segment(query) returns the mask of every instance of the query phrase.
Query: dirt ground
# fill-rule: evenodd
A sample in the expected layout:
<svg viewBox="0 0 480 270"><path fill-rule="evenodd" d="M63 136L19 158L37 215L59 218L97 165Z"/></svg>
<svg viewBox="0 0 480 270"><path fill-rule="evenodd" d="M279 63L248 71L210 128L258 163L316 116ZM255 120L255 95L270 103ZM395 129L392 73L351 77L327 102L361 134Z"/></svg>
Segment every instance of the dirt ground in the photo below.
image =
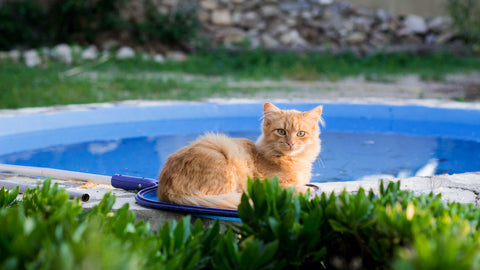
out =
<svg viewBox="0 0 480 270"><path fill-rule="evenodd" d="M240 91L232 91L229 95L230 98L276 99L301 100L309 99L316 100L320 99L337 100L346 100L354 98L361 99L375 99L388 100L393 99L397 100L408 99L432 99L450 101L480 101L480 73L465 74L449 75L442 81L429 81L421 80L417 75L410 75L401 77L387 78L377 81L366 80L361 77L349 78L337 81L293 81L289 80L279 81L241 81L229 82L229 87L234 89L239 88L269 88L269 90L258 91L253 93L247 93Z"/></svg>

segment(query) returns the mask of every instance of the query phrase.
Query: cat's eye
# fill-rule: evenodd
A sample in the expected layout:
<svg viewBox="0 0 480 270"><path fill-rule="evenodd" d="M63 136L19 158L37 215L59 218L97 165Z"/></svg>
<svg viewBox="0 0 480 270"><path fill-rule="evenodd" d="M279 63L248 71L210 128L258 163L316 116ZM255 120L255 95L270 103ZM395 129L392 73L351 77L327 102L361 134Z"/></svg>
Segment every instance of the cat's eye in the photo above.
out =
<svg viewBox="0 0 480 270"><path fill-rule="evenodd" d="M276 130L279 135L285 136L286 135L286 131L283 129L278 129Z"/></svg>
<svg viewBox="0 0 480 270"><path fill-rule="evenodd" d="M299 131L298 133L297 131L297 137L303 137L307 134L303 131Z"/></svg>

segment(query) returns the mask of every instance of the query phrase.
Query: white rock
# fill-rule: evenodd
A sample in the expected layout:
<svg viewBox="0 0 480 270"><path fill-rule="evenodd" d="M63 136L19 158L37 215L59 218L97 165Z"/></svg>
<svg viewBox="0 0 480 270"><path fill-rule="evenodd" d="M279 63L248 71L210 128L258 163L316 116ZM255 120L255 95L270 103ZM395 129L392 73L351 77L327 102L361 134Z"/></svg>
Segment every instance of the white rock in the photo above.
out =
<svg viewBox="0 0 480 270"><path fill-rule="evenodd" d="M427 24L424 18L416 15L409 15L405 18L404 25L404 29L406 33L421 34L422 34L426 33L428 29Z"/></svg>
<svg viewBox="0 0 480 270"><path fill-rule="evenodd" d="M161 54L156 54L153 56L153 60L158 63L161 63L165 61L165 57Z"/></svg>
<svg viewBox="0 0 480 270"><path fill-rule="evenodd" d="M288 45L306 45L307 42L302 38L297 30L292 30L290 31L285 33L280 36L280 40L283 44Z"/></svg>
<svg viewBox="0 0 480 270"><path fill-rule="evenodd" d="M232 17L229 10L215 10L212 12L211 19L213 23L213 24L217 25L226 26L230 26L232 23Z"/></svg>
<svg viewBox="0 0 480 270"><path fill-rule="evenodd" d="M359 44L363 43L366 39L366 35L364 33L360 32L354 32L348 35L347 35L346 39L348 43L353 44Z"/></svg>
<svg viewBox="0 0 480 270"><path fill-rule="evenodd" d="M204 10L198 10L197 12L197 16L200 22L208 22L210 18L210 13Z"/></svg>
<svg viewBox="0 0 480 270"><path fill-rule="evenodd" d="M428 27L430 30L438 33L446 31L451 28L452 24L452 19L448 17L440 16L439 16L432 18L428 23Z"/></svg>
<svg viewBox="0 0 480 270"><path fill-rule="evenodd" d="M105 40L101 45L101 49L104 50L112 50L119 47L120 45L119 41L118 41L114 39L107 39L109 40Z"/></svg>
<svg viewBox="0 0 480 270"><path fill-rule="evenodd" d="M36 50L29 50L24 53L24 57L25 63L28 67L33 67L39 65L41 62L40 56Z"/></svg>
<svg viewBox="0 0 480 270"><path fill-rule="evenodd" d="M224 33L223 42L226 44L239 43L244 41L246 37L246 33L242 30L237 28L228 28Z"/></svg>
<svg viewBox="0 0 480 270"><path fill-rule="evenodd" d="M11 60L16 62L20 60L20 58L21 54L19 50L10 50L7 54L8 58Z"/></svg>
<svg viewBox="0 0 480 270"><path fill-rule="evenodd" d="M207 9L212 10L217 8L217 2L213 0L202 0L201 2L200 0L200 5L203 9Z"/></svg>
<svg viewBox="0 0 480 270"><path fill-rule="evenodd" d="M376 18L382 22L384 23L389 21L388 20L390 19L390 15L389 12L383 9L377 9L375 13L375 18Z"/></svg>
<svg viewBox="0 0 480 270"><path fill-rule="evenodd" d="M116 58L119 59L130 59L134 57L135 57L135 51L131 48L126 46L122 46L117 52L116 54Z"/></svg>
<svg viewBox="0 0 480 270"><path fill-rule="evenodd" d="M70 64L73 62L72 53L71 47L69 45L65 44L58 44L60 45L56 45L52 50L52 56L59 61L63 63Z"/></svg>
<svg viewBox="0 0 480 270"><path fill-rule="evenodd" d="M261 15L264 17L270 17L279 15L280 10L276 7L278 6L271 5L261 6Z"/></svg>
<svg viewBox="0 0 480 270"><path fill-rule="evenodd" d="M178 51L171 51L167 53L167 59L175 61L182 61L186 60L187 56L182 52Z"/></svg>
<svg viewBox="0 0 480 270"><path fill-rule="evenodd" d="M287 26L282 23L283 24L277 24L271 27L270 26L271 30L270 31L272 35L276 36L277 35L282 34L288 31L289 30L288 26Z"/></svg>
<svg viewBox="0 0 480 270"><path fill-rule="evenodd" d="M263 34L261 37L261 41L263 45L267 48L274 48L279 46L279 42L271 36L267 34Z"/></svg>
<svg viewBox="0 0 480 270"><path fill-rule="evenodd" d="M333 0L318 0L318 3L322 5L329 5L333 3Z"/></svg>
<svg viewBox="0 0 480 270"><path fill-rule="evenodd" d="M261 28L260 25L260 16L255 12L251 11L244 14L243 14L242 18L241 25L245 26L249 28Z"/></svg>
<svg viewBox="0 0 480 270"><path fill-rule="evenodd" d="M257 48L261 46L260 36L259 38L258 34L251 34L253 35L248 35L248 39L249 47L252 48Z"/></svg>
<svg viewBox="0 0 480 270"><path fill-rule="evenodd" d="M92 60L97 58L99 54L99 52L96 46L94 45L92 45L90 46L82 52L81 57L82 59L87 60Z"/></svg>

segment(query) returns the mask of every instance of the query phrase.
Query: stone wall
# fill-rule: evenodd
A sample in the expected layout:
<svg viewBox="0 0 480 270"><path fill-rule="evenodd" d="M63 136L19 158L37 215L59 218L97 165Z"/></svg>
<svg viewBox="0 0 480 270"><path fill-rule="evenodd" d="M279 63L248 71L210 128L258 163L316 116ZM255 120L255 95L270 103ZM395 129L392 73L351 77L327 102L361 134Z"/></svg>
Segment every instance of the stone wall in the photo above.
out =
<svg viewBox="0 0 480 270"><path fill-rule="evenodd" d="M370 9L342 1L326 0L125 0L120 15L130 22L143 21L146 9L145 2L150 1L159 12L165 14L195 8L201 27L200 38L211 47L239 48L248 44L252 47L263 47L275 50L309 50L337 52L347 50L362 53L367 53L378 50L412 50L416 48L459 47L450 45L462 45L452 28L452 20L446 16L422 17L415 14L395 15L384 9ZM116 37L101 38L97 43L101 48L109 48L108 44L126 44L136 47L130 42L133 38L126 28ZM38 0L46 7L57 0Z"/></svg>
<svg viewBox="0 0 480 270"><path fill-rule="evenodd" d="M400 15L409 14L413 13L418 15L431 17L436 16L442 15L446 13L445 7L447 0L345 0L345 2L348 2L356 6L365 6L374 9L384 9L394 14Z"/></svg>
<svg viewBox="0 0 480 270"><path fill-rule="evenodd" d="M322 50L339 51L347 49L360 52L369 52L373 50L395 47L442 45L452 42L455 35L451 28L451 20L446 17L425 18L414 14L403 16L394 15L383 9L373 10L362 7L355 7L348 3L329 0L200 0L196 1L188 0L152 0L159 11L164 13L179 10L186 6L196 6L198 18L202 26L202 38L206 39L208 44L215 47L222 45L228 48L236 48L239 44L247 42L253 47L264 47L270 49ZM128 1L123 15L131 20L141 20L144 8L141 1Z"/></svg>

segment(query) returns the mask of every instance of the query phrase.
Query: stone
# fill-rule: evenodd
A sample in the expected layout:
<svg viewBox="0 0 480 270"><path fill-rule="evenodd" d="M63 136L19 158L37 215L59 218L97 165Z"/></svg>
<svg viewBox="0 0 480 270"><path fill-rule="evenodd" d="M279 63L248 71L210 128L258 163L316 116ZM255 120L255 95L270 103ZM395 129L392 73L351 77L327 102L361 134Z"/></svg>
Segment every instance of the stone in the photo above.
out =
<svg viewBox="0 0 480 270"><path fill-rule="evenodd" d="M416 15L411 14L406 17L403 24L404 24L404 31L403 29L404 34L422 34L426 33L428 29L427 24L424 18Z"/></svg>
<svg viewBox="0 0 480 270"><path fill-rule="evenodd" d="M178 6L179 4L179 0L162 0L162 4L172 6Z"/></svg>
<svg viewBox="0 0 480 270"><path fill-rule="evenodd" d="M371 29L372 28L373 20L369 18L372 18L370 17L358 17L354 19L354 26L357 31L360 31L364 33L368 33Z"/></svg>
<svg viewBox="0 0 480 270"><path fill-rule="evenodd" d="M289 27L295 27L297 24L297 20L294 18L286 18L284 21L285 25L287 25Z"/></svg>
<svg viewBox="0 0 480 270"><path fill-rule="evenodd" d="M390 16L389 12L383 9L377 9L375 13L375 19L376 19L382 23L385 23L389 21L390 17Z"/></svg>
<svg viewBox="0 0 480 270"><path fill-rule="evenodd" d="M427 45L431 45L436 43L436 40L437 38L435 34L427 34L424 39L424 43Z"/></svg>
<svg viewBox="0 0 480 270"><path fill-rule="evenodd" d="M270 35L268 34L263 34L261 37L261 42L265 48L269 48L269 49L278 47L280 43Z"/></svg>
<svg viewBox="0 0 480 270"><path fill-rule="evenodd" d="M300 13L300 17L305 20L309 20L313 19L314 15L313 16L312 12L308 11L303 11Z"/></svg>
<svg viewBox="0 0 480 270"><path fill-rule="evenodd" d="M339 12L335 10L331 9L327 9L324 13L323 15L324 21L324 25L323 29L333 29L337 31L341 29L344 22L344 20Z"/></svg>
<svg viewBox="0 0 480 270"><path fill-rule="evenodd" d="M295 46L302 45L302 46L307 44L307 43L300 35L298 31L294 29L294 30L289 31L281 35L280 38L281 43L285 45L290 45Z"/></svg>
<svg viewBox="0 0 480 270"><path fill-rule="evenodd" d="M267 6L262 6L260 10L260 14L264 17L266 18L271 17L278 16L280 12L280 11L276 6L272 5L265 5Z"/></svg>
<svg viewBox="0 0 480 270"><path fill-rule="evenodd" d="M202 10L198 10L197 13L197 18L198 18L200 22L207 24L208 24L208 22L210 18L211 17L209 12Z"/></svg>
<svg viewBox="0 0 480 270"><path fill-rule="evenodd" d="M240 25L242 22L243 13L239 11L234 11L232 14L232 24L236 25Z"/></svg>
<svg viewBox="0 0 480 270"><path fill-rule="evenodd" d="M311 8L311 4L305 1L292 1L288 2L283 2L279 4L280 11L281 10L285 12L292 12L297 11L306 10Z"/></svg>
<svg viewBox="0 0 480 270"><path fill-rule="evenodd" d="M416 35L407 35L401 40L401 44L406 45L419 45L423 44L423 39L420 37Z"/></svg>
<svg viewBox="0 0 480 270"><path fill-rule="evenodd" d="M366 36L364 33L360 32L354 32L347 35L346 40L349 44L360 44L365 42L366 40Z"/></svg>
<svg viewBox="0 0 480 270"><path fill-rule="evenodd" d="M53 58L63 63L70 64L73 62L72 51L71 47L69 45L65 44L59 44L54 47L51 52Z"/></svg>
<svg viewBox="0 0 480 270"><path fill-rule="evenodd" d="M271 27L270 28L270 33L275 36L286 32L289 30L288 26L282 23L277 23L279 24L276 24Z"/></svg>
<svg viewBox="0 0 480 270"><path fill-rule="evenodd" d="M105 40L101 45L102 50L107 50L109 51L117 48L120 47L120 42L118 40L112 39L107 39L109 40Z"/></svg>
<svg viewBox="0 0 480 270"><path fill-rule="evenodd" d="M229 10L224 9L222 10L214 10L211 15L211 20L213 24L221 26L231 26L232 24L232 18L231 14Z"/></svg>
<svg viewBox="0 0 480 270"><path fill-rule="evenodd" d="M87 48L81 53L81 59L86 60L93 60L97 58L99 54L99 52L96 46L94 45L92 45Z"/></svg>
<svg viewBox="0 0 480 270"><path fill-rule="evenodd" d="M24 59L26 66L30 67L34 67L40 64L41 62L40 56L36 50L29 50L24 53Z"/></svg>
<svg viewBox="0 0 480 270"><path fill-rule="evenodd" d="M240 24L241 25L245 27L252 28L259 28L261 23L260 20L260 16L255 12L251 11L244 14L243 15Z"/></svg>
<svg viewBox="0 0 480 270"><path fill-rule="evenodd" d="M165 62L165 57L161 54L156 54L153 56L153 60L158 63L162 63Z"/></svg>
<svg viewBox="0 0 480 270"><path fill-rule="evenodd" d="M383 34L385 33L375 31L372 34L369 41L375 48L379 48L384 47L390 43L390 41L387 35Z"/></svg>
<svg viewBox="0 0 480 270"><path fill-rule="evenodd" d="M200 7L204 9L211 10L213 10L217 8L217 2L213 0L203 0L201 1L200 2Z"/></svg>
<svg viewBox="0 0 480 270"><path fill-rule="evenodd" d="M186 54L180 51L169 51L166 55L166 56L168 60L180 62L186 60L187 57Z"/></svg>
<svg viewBox="0 0 480 270"><path fill-rule="evenodd" d="M119 59L130 59L135 57L135 51L131 48L126 46L122 46L117 52L116 54L116 58Z"/></svg>
<svg viewBox="0 0 480 270"><path fill-rule="evenodd" d="M224 44L240 43L244 41L245 41L246 35L246 34L243 30L236 28L228 28L223 34L223 40Z"/></svg>
<svg viewBox="0 0 480 270"><path fill-rule="evenodd" d="M333 0L317 0L317 2L321 5L329 5L333 3Z"/></svg>
<svg viewBox="0 0 480 270"><path fill-rule="evenodd" d="M257 48L262 46L259 35L256 33L248 33L246 37L246 39L248 42L249 48Z"/></svg>
<svg viewBox="0 0 480 270"><path fill-rule="evenodd" d="M428 21L427 25L428 25L429 30L437 33L441 33L449 30L452 26L452 19L449 17L441 16L437 16Z"/></svg>
<svg viewBox="0 0 480 270"><path fill-rule="evenodd" d="M19 50L18 50L12 49L14 50L10 50L7 54L7 56L11 61L18 62L20 59L21 54Z"/></svg>
<svg viewBox="0 0 480 270"><path fill-rule="evenodd" d="M441 34L439 34L436 38L435 43L438 44L444 44L452 40L455 35L453 32L445 32Z"/></svg>

